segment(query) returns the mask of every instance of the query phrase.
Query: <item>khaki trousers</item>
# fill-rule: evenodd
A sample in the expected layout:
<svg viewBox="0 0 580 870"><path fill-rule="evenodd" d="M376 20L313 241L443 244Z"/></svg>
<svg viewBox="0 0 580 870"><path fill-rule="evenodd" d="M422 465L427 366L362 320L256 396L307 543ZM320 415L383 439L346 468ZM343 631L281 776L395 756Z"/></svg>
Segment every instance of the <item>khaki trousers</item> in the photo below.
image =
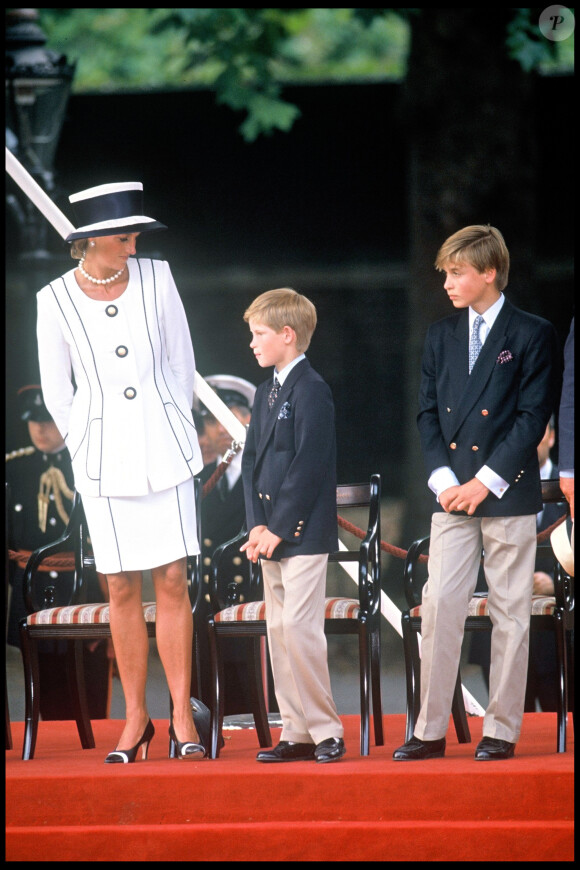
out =
<svg viewBox="0 0 580 870"><path fill-rule="evenodd" d="M492 622L490 682L489 700L483 723L483 735L516 743L519 737L523 715L527 676L530 615L536 547L536 515L477 518L437 512L432 516L428 579L423 589L422 608L421 681L421 709L413 734L423 740L439 739L446 735L460 659L468 603L475 590L482 548L484 552L484 569L489 591L489 611Z"/></svg>
<svg viewBox="0 0 580 870"><path fill-rule="evenodd" d="M263 560L262 565L266 609L267 633L276 696L283 725L281 740L295 742L317 744L330 737L343 738L343 728L332 697L327 657L327 645L324 629L326 575L328 558L327 554L307 556L295 556L275 562Z"/></svg>

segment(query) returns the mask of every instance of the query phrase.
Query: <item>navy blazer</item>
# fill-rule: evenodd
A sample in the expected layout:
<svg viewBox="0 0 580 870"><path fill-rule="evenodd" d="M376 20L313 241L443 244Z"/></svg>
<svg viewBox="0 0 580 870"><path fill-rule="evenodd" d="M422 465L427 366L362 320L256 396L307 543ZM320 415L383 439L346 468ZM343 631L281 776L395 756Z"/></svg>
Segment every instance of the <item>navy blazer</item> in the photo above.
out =
<svg viewBox="0 0 580 870"><path fill-rule="evenodd" d="M428 476L440 466L450 466L461 485L473 478L483 465L487 465L510 485L500 500L491 492L475 511L475 516L512 516L536 513L542 508L541 490L537 449L557 400L559 376L557 335L553 325L547 320L520 310L506 299L469 376L468 369L468 309L430 325L424 347L417 422ZM441 511L442 507L436 502L433 509Z"/></svg>
<svg viewBox="0 0 580 870"><path fill-rule="evenodd" d="M336 442L334 405L330 388L305 358L291 370L283 385L272 409L268 409L268 394L273 381L271 377L257 388L242 459L242 472L248 530L261 524L283 539L274 551L272 559L276 561L295 555L312 555L332 552L338 549L336 490Z"/></svg>

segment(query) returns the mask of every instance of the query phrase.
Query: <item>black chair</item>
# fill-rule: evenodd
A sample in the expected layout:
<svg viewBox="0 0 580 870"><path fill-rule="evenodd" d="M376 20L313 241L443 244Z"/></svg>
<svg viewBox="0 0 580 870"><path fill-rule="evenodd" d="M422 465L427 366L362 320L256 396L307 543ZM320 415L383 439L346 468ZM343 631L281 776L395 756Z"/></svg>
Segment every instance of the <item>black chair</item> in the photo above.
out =
<svg viewBox="0 0 580 870"><path fill-rule="evenodd" d="M552 552L549 539L543 540L540 535L538 551L550 550L554 564L555 596L532 596L530 631L551 631L555 634L558 668L557 733L557 752L565 752L569 695L573 680L574 579L566 574ZM427 560L430 537L425 537L414 542L408 550L404 568L404 590L408 608L401 615L406 675L406 741L412 738L420 707L420 657L418 636L421 630L421 592L427 577ZM492 623L489 615L487 594L477 593L470 599L465 625L465 632L492 631ZM461 675L459 670L453 699L452 716L459 743L467 743L471 740L462 693ZM542 498L544 503L565 501L557 480L542 481Z"/></svg>
<svg viewBox="0 0 580 870"><path fill-rule="evenodd" d="M381 645L380 633L381 559L381 535L380 512L381 481L379 474L373 474L369 483L338 485L337 490L337 510L368 508L368 516L362 540L351 548L341 549L329 556L329 563L357 562L358 596L352 598L326 597L325 630L327 634L357 634L359 639L360 696L361 719L360 726L360 755L369 755L370 712L372 703L375 745L384 745L380 675ZM224 601L217 593L220 586L220 566L223 560L231 558L231 548L238 548L248 538L244 530L237 537L217 548L213 556L210 593L213 611L208 620L212 674L212 742L210 758L218 758L223 724L224 692L223 664L220 654L220 639L227 637L237 638L247 643L248 665L251 686L250 701L260 747L272 745L263 688L264 676L262 665L262 639L266 637L265 605L260 564L252 565L249 588L245 602L240 602L236 583L230 584L228 599Z"/></svg>
<svg viewBox="0 0 580 870"><path fill-rule="evenodd" d="M83 641L111 637L108 603L86 603L86 591L89 573L96 569L88 537L88 531L80 494L75 492L69 523L62 536L53 543L34 551L29 558L24 575L25 599L29 615L19 624L25 683L25 725L22 758L27 761L33 758L37 739L39 715L39 658L37 642L43 639L63 639L67 641L67 678L81 744L84 749L94 748L95 743L88 709L83 662ZM70 602L67 606L50 607L50 588L41 584L40 602L35 582L39 566L49 557L67 551L74 555L74 581ZM201 596L202 574L201 555L188 559L188 590L194 616ZM149 638L155 638L156 602L144 602L142 606ZM197 665L195 630L192 654L192 678L191 695L198 697L199 675ZM201 509L202 489L201 480L195 478L198 541L201 540ZM170 740L170 751L172 758L177 749Z"/></svg>

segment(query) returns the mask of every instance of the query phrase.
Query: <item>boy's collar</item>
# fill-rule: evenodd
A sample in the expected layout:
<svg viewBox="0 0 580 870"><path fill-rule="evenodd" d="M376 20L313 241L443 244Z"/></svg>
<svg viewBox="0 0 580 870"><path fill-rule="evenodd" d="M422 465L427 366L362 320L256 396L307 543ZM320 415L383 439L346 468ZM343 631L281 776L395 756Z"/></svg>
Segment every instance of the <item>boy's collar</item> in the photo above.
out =
<svg viewBox="0 0 580 870"><path fill-rule="evenodd" d="M273 377L274 375L281 385L282 385L292 369L301 361L306 358L304 353L300 354L289 363L279 372L274 369Z"/></svg>

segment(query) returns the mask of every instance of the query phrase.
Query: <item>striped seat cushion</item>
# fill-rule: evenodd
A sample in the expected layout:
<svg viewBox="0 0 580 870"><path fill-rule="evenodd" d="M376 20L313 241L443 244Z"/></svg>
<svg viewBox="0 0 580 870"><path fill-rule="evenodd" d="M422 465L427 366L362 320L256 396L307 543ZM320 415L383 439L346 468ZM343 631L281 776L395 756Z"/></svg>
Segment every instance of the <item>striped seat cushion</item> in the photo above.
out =
<svg viewBox="0 0 580 870"><path fill-rule="evenodd" d="M215 622L232 622L263 621L265 617L265 601L251 602L233 605L217 613L214 618ZM334 597L325 599L325 619L357 619L360 609L359 600L339 597Z"/></svg>
<svg viewBox="0 0 580 870"><path fill-rule="evenodd" d="M260 601L244 603L230 606L215 614L214 619L215 622L240 622L263 621L265 618L265 601Z"/></svg>
<svg viewBox="0 0 580 870"><path fill-rule="evenodd" d="M544 596L538 595L532 597L532 606L531 611L532 615L553 615L556 608L556 599L552 596Z"/></svg>
<svg viewBox="0 0 580 870"><path fill-rule="evenodd" d="M27 625L57 625L90 624L109 624L109 603L95 603L55 607L44 609L29 615L27 619ZM156 602L146 602L142 604L144 616L146 622L154 623L156 618Z"/></svg>
<svg viewBox="0 0 580 870"><path fill-rule="evenodd" d="M534 595L532 598L531 615L553 615L556 604L555 597L551 596ZM468 612L468 617L479 616L489 616L488 597L473 596L469 603ZM409 611L412 617L421 617L421 606L416 606Z"/></svg>

